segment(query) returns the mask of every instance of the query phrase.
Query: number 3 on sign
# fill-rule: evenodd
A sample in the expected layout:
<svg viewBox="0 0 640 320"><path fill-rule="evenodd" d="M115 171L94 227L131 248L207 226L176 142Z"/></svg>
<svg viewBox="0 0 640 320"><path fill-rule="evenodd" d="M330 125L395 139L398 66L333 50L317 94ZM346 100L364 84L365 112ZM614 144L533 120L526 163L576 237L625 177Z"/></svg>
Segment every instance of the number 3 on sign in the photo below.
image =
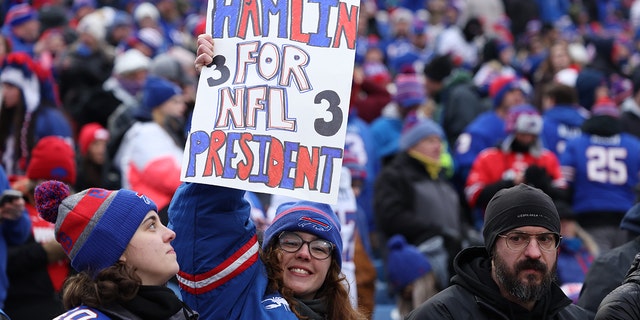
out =
<svg viewBox="0 0 640 320"><path fill-rule="evenodd" d="M614 147L592 146L586 149L587 165L587 176L589 180L602 183L608 183L618 185L626 184L628 178L626 165L624 161L627 156L627 150L619 147Z"/></svg>

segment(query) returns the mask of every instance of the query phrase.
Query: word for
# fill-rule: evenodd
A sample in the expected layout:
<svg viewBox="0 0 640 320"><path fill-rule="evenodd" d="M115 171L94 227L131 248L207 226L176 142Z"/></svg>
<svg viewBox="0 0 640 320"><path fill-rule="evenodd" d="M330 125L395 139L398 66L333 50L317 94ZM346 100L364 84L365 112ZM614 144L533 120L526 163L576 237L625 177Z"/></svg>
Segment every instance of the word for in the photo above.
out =
<svg viewBox="0 0 640 320"><path fill-rule="evenodd" d="M265 80L271 80L278 76L278 85L284 87L289 87L291 78L293 78L300 92L305 92L312 89L309 79L305 69L309 62L309 54L304 50L298 47L289 45L284 45L281 52L275 44L271 43L266 43L261 46L259 41L251 41L237 44L236 72L233 82L235 84L241 84L246 82L248 69L250 65L254 65L258 75Z"/></svg>

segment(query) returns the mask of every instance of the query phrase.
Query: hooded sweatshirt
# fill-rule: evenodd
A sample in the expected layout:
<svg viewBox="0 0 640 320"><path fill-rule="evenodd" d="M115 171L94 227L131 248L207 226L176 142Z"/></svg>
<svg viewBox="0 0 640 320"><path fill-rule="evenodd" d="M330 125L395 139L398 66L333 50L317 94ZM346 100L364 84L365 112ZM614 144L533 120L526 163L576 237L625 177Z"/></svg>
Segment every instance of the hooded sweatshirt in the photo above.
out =
<svg viewBox="0 0 640 320"><path fill-rule="evenodd" d="M481 247L472 247L463 250L455 257L454 266L456 274L451 281L451 286L437 294L408 315L407 320L420 319L525 319L593 319L593 315L583 309L572 304L570 300L554 282L548 292L539 300L530 311L508 300L502 296L497 285L491 276L491 260L485 248Z"/></svg>

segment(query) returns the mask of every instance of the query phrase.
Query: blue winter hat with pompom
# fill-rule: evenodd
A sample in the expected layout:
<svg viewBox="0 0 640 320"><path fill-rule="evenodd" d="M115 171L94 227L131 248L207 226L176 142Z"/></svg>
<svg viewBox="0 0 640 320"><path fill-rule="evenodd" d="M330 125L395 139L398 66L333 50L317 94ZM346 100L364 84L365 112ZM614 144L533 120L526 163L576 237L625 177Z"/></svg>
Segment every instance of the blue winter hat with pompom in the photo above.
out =
<svg viewBox="0 0 640 320"><path fill-rule="evenodd" d="M42 218L55 224L55 234L56 238L71 261L71 265L78 271L85 271L94 276L102 270L116 263L124 252L131 239L149 211L157 211L157 207L154 202L147 197L134 191L122 189L117 191L95 188L91 188L70 196L70 191L67 185L59 181L50 180L42 183L36 187L35 194L36 208Z"/></svg>
<svg viewBox="0 0 640 320"><path fill-rule="evenodd" d="M388 254L386 262L387 270L387 277L394 290L398 292L402 290L407 286L419 278L431 271L432 267L428 260L414 245L408 244L404 236L398 234L391 237L387 243Z"/></svg>

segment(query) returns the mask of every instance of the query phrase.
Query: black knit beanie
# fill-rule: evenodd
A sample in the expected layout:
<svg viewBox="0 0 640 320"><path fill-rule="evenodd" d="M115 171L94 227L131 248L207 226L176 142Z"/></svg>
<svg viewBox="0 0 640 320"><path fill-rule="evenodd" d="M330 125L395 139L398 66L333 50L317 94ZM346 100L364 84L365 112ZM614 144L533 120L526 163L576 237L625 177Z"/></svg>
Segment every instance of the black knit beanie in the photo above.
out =
<svg viewBox="0 0 640 320"><path fill-rule="evenodd" d="M500 190L493 197L488 204L485 213L485 223L483 231L484 240L487 251L491 254L497 236L512 229L525 226L537 226L545 228L551 232L560 233L560 219L556 208L551 198L539 189L530 186L525 184L520 184L513 187Z"/></svg>

